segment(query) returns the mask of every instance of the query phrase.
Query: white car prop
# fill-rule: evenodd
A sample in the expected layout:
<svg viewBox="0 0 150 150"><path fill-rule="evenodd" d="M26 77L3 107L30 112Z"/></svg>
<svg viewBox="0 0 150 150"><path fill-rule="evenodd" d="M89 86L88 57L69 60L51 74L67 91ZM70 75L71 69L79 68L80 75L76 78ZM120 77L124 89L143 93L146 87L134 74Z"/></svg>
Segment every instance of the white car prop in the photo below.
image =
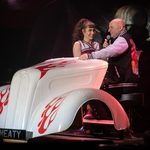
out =
<svg viewBox="0 0 150 150"><path fill-rule="evenodd" d="M78 111L85 102L96 99L106 104L111 112L113 120L111 122L116 130L125 130L129 128L130 124L127 115L122 107L118 101L112 96L103 90L99 90L104 77L107 70L108 64L106 61L93 59L94 60L80 60L77 58L60 58L50 59L43 62L34 66L28 68L22 69L16 72L13 77L10 85L0 86L0 137L7 139L23 139L28 140L28 139L45 135L61 132L67 130L72 124L76 116ZM83 120L83 122L87 120Z"/></svg>

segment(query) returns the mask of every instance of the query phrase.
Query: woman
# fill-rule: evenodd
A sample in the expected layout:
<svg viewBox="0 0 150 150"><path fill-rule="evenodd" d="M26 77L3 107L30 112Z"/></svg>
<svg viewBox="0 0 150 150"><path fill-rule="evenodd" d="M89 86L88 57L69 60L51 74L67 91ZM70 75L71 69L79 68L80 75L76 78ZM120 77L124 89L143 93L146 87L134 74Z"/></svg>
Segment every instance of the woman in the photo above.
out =
<svg viewBox="0 0 150 150"><path fill-rule="evenodd" d="M96 51L98 51L100 48L100 44L94 40L95 34L96 36L96 31L95 24L91 21L85 18L83 18L79 20L75 26L73 34L73 56L75 57L79 57L83 54L86 53L90 53ZM91 104L87 104L85 113L84 118L87 119L94 119L93 111L92 106Z"/></svg>
<svg viewBox="0 0 150 150"><path fill-rule="evenodd" d="M98 42L94 41L94 37L96 33L95 24L89 20L85 18L83 18L79 20L75 26L75 28L73 34L73 56L75 57L79 57L81 54L86 53L90 53L94 51L96 51L100 49L100 46Z"/></svg>

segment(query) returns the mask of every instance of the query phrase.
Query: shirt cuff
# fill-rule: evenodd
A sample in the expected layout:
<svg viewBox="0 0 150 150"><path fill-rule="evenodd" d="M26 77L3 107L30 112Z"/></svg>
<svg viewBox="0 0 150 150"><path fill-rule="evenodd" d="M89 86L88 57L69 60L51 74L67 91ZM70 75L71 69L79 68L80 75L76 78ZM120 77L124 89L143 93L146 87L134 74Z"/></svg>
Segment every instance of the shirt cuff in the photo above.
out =
<svg viewBox="0 0 150 150"><path fill-rule="evenodd" d="M88 54L88 59L93 59L93 58L92 54Z"/></svg>

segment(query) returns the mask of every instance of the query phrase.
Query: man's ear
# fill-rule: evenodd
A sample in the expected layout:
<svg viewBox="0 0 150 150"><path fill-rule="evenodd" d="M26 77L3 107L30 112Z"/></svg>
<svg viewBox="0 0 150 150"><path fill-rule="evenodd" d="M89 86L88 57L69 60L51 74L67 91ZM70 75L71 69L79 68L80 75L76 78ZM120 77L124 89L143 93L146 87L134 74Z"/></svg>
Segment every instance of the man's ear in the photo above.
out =
<svg viewBox="0 0 150 150"><path fill-rule="evenodd" d="M122 25L121 27L120 25L119 30L122 31L124 27Z"/></svg>

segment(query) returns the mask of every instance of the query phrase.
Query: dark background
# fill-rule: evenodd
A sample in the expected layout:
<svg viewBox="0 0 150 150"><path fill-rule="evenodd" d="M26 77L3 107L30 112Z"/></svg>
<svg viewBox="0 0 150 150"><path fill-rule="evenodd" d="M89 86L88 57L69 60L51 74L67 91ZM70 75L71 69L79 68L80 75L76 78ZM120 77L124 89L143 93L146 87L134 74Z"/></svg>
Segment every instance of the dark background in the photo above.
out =
<svg viewBox="0 0 150 150"><path fill-rule="evenodd" d="M147 21L147 25L148 37L145 38L143 43L143 31L134 28L131 32L139 48L143 50L142 57L141 55L140 62L141 88L144 92L145 96L145 110L143 116L149 113L150 101L149 91L150 79L150 71L149 67L150 61L150 47L149 41L145 41L148 39L150 30L150 1L146 0L108 0L110 1L102 0L92 0L90 1L80 0L17 0L0 0L0 85L4 84L11 81L13 74L18 70L25 67L38 63L47 59L59 57L68 57L72 56L72 34L75 23L81 18L85 17L95 22L101 34L99 38L103 39L106 33L109 21L113 18L116 12L121 6L128 5L135 5L146 11L148 17ZM136 16L135 21L140 24L143 23ZM144 121L149 122L148 117L144 117Z"/></svg>

